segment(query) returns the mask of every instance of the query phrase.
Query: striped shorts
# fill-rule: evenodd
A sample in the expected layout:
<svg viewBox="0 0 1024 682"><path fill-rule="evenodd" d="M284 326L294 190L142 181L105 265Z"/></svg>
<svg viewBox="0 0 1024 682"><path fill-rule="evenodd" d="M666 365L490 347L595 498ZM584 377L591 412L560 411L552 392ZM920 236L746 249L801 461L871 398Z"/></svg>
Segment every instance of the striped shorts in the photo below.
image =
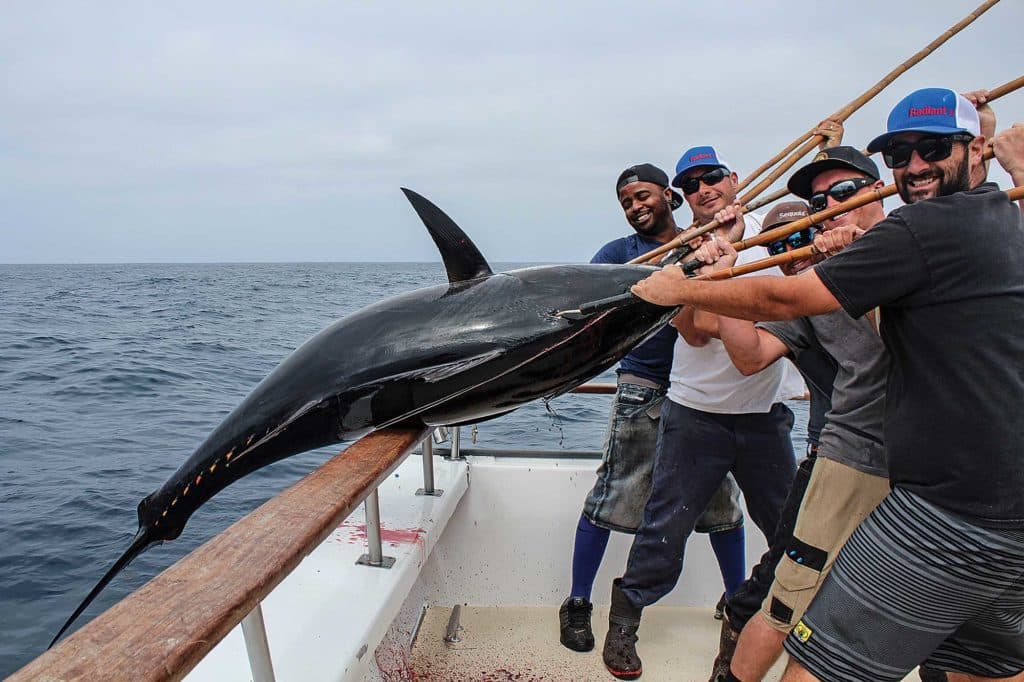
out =
<svg viewBox="0 0 1024 682"><path fill-rule="evenodd" d="M1024 531L983 528L938 507L905 490L895 488L851 536L811 606L786 640L785 650L822 681L900 680L922 662L933 668L992 677L1007 677L1024 670Z"/></svg>

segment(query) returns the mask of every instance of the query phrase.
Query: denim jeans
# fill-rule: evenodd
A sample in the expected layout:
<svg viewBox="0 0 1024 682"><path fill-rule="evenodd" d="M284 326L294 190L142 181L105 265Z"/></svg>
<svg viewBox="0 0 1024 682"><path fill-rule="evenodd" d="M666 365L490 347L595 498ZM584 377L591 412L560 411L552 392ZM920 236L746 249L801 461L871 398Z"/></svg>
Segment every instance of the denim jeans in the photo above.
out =
<svg viewBox="0 0 1024 682"><path fill-rule="evenodd" d="M651 479L651 492L644 510L642 522L635 535L620 587L635 607L651 605L673 589L682 570L686 542L702 512L728 472L732 472L744 494L750 516L766 537L770 537L779 521L782 507L795 475L796 467L790 435L794 415L783 403L776 403L768 413L738 414L715 414L692 409L666 399L662 407L661 427Z"/></svg>
<svg viewBox="0 0 1024 682"><path fill-rule="evenodd" d="M583 513L594 525L611 530L633 533L640 524L651 487L651 474L655 456L662 405L665 401L665 390L620 380L609 419L602 462L597 471L597 481L585 500ZM697 520L696 529L700 532L713 532L732 529L743 524L743 514L738 502L739 489L732 477L727 477L716 491L704 514Z"/></svg>

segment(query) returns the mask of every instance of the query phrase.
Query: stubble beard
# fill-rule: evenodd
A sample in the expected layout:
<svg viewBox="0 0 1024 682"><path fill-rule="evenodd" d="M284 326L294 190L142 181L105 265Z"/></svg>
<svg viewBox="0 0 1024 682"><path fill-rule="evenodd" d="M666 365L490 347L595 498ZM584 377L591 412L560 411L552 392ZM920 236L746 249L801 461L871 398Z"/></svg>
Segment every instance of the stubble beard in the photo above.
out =
<svg viewBox="0 0 1024 682"><path fill-rule="evenodd" d="M898 192L904 203L908 204L925 199L949 195L971 189L970 174L969 154L966 149L960 164L950 173L942 172L939 181L939 185L936 195L914 197L911 193L907 182L908 178L905 174L902 181L897 183Z"/></svg>

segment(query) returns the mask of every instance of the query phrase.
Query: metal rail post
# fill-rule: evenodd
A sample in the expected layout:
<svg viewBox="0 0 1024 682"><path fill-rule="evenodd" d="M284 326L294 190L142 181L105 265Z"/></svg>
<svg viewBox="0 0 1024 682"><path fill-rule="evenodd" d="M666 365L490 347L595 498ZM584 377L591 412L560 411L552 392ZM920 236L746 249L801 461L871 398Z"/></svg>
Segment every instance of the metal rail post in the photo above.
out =
<svg viewBox="0 0 1024 682"><path fill-rule="evenodd" d="M433 457L433 432L422 442L422 461L424 480L424 487L417 490L415 494L419 496L431 496L440 497L443 493L443 489L435 489L434 484Z"/></svg>
<svg viewBox="0 0 1024 682"><path fill-rule="evenodd" d="M378 490L374 489L367 497L364 503L368 553L361 556L357 561L357 565L366 565L374 567L391 568L397 560L393 557L383 556L382 549L380 516Z"/></svg>
<svg viewBox="0 0 1024 682"><path fill-rule="evenodd" d="M463 459L460 451L461 427L455 425L452 432L452 443L450 453L450 459L457 460Z"/></svg>
<svg viewBox="0 0 1024 682"><path fill-rule="evenodd" d="M262 611L261 604L257 605L241 622L245 645L254 682L276 682L272 664Z"/></svg>

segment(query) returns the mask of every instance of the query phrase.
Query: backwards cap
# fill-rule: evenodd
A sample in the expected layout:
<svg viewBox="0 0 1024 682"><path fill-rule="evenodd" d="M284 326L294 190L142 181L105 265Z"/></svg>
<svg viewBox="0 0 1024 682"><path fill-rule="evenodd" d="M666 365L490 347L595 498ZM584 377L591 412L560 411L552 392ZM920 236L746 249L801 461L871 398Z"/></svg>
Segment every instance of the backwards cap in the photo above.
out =
<svg viewBox="0 0 1024 682"><path fill-rule="evenodd" d="M615 187L617 194L624 186L637 182L645 182L654 184L664 188L668 188L668 178L666 172L651 164L645 163L631 166L622 171L617 179ZM683 204L682 196L672 190L670 204L673 211Z"/></svg>

